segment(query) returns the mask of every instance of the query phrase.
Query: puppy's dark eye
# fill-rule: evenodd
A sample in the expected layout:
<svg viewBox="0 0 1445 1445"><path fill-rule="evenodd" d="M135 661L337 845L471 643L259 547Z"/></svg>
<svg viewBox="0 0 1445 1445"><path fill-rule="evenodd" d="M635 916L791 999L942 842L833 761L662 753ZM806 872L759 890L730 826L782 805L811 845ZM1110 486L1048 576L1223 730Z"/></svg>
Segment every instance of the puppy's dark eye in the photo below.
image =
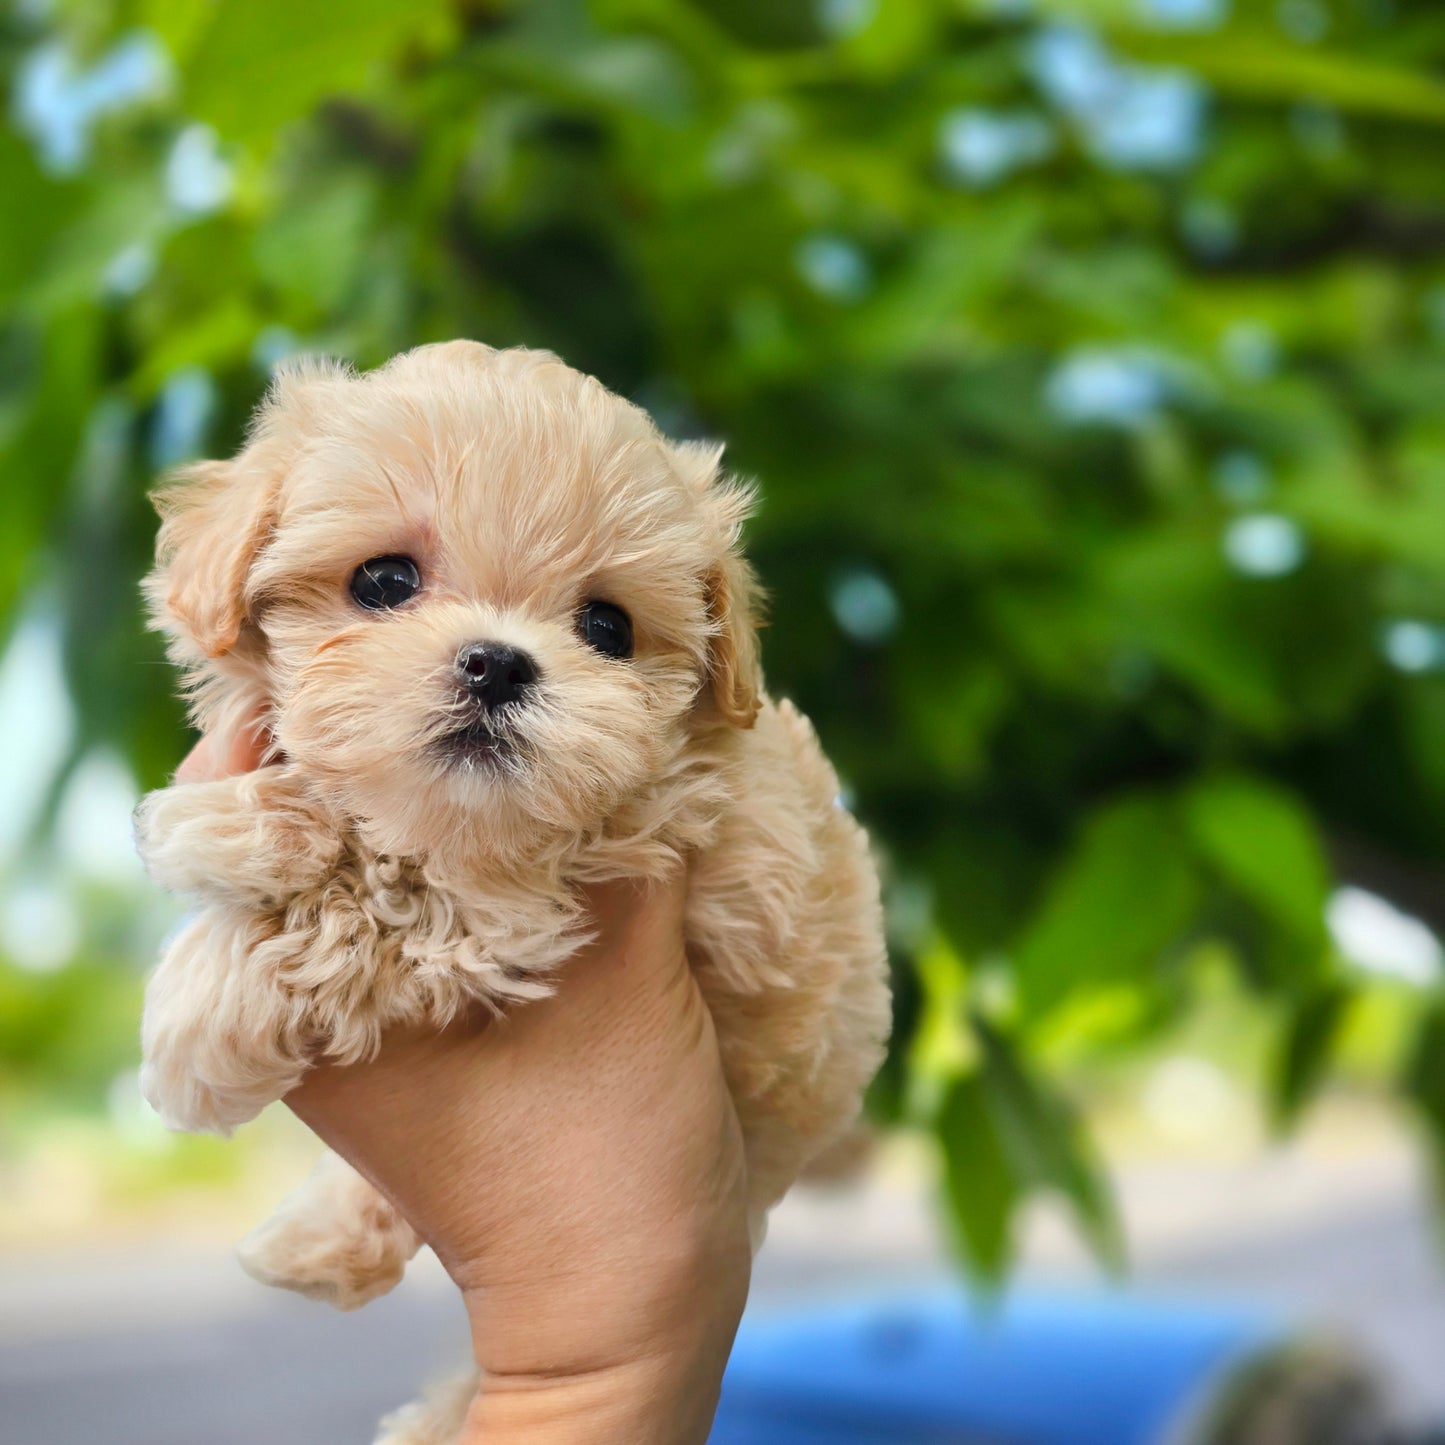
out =
<svg viewBox="0 0 1445 1445"><path fill-rule="evenodd" d="M420 590L421 580L418 568L410 558L399 556L385 556L367 560L357 568L351 579L350 592L355 601L364 608L377 611L394 609L407 601Z"/></svg>
<svg viewBox="0 0 1445 1445"><path fill-rule="evenodd" d="M628 616L619 608L607 602L591 601L584 606L578 617L578 628L585 642L604 655L624 659L630 657L633 651L633 630Z"/></svg>

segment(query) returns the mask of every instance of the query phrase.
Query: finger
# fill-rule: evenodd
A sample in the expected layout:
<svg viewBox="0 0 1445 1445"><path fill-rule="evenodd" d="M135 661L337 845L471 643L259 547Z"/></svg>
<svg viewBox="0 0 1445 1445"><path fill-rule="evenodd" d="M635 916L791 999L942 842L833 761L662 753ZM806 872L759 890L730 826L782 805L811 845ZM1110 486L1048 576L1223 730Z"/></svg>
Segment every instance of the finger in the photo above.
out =
<svg viewBox="0 0 1445 1445"><path fill-rule="evenodd" d="M256 770L266 761L271 744L271 736L258 719L254 719L241 728L231 739L222 763L223 775L228 776Z"/></svg>
<svg viewBox="0 0 1445 1445"><path fill-rule="evenodd" d="M215 735L204 736L192 749L176 770L174 781L181 784L207 781L252 771L262 766L271 747L271 736L257 718L246 723L223 744Z"/></svg>
<svg viewBox="0 0 1445 1445"><path fill-rule="evenodd" d="M584 955L604 955L624 965L629 962L643 969L665 967L682 954L683 922L687 892L686 873L682 869L662 880L623 879L588 887L584 892L595 929L594 941L582 951Z"/></svg>
<svg viewBox="0 0 1445 1445"><path fill-rule="evenodd" d="M687 893L687 871L679 868L662 879L623 878L586 886L582 890L592 916L601 929L611 932L618 928L641 925L665 930L680 925Z"/></svg>
<svg viewBox="0 0 1445 1445"><path fill-rule="evenodd" d="M201 738L183 760L175 772L174 781L181 784L208 781L221 775L215 737L207 735Z"/></svg>

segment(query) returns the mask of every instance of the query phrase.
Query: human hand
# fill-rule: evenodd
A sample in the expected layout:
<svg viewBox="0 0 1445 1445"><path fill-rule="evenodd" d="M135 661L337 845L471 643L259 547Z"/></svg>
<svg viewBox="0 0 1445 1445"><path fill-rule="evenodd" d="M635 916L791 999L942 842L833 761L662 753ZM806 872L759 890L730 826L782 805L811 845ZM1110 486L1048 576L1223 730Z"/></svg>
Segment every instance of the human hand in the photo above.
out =
<svg viewBox="0 0 1445 1445"><path fill-rule="evenodd" d="M350 1067L317 1066L286 1100L300 1118L389 1197L438 1256L464 1295L484 1386L469 1416L468 1442L689 1442L705 1440L750 1276L742 1137L720 1065L712 1022L686 961L681 923L686 883L680 878L664 888L617 883L589 891L596 936L563 969L554 996L493 1020L474 1018L443 1032L406 1031L388 1034L376 1059ZM191 781L259 765L263 745L243 740L218 757L202 742L176 776Z"/></svg>

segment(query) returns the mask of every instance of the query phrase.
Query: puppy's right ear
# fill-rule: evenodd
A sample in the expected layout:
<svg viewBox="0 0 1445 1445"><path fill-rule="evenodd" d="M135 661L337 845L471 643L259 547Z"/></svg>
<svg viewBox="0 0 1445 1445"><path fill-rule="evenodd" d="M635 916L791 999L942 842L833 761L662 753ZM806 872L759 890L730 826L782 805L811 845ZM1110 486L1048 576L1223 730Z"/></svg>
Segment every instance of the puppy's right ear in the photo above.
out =
<svg viewBox="0 0 1445 1445"><path fill-rule="evenodd" d="M673 465L714 521L719 554L703 581L705 605L711 634L707 663L708 691L718 715L735 727L752 728L761 707L763 684L757 635L762 598L755 576L737 547L744 520L752 508L753 494L748 487L724 479L720 466L723 448L712 442L688 442L672 444Z"/></svg>
<svg viewBox="0 0 1445 1445"><path fill-rule="evenodd" d="M245 454L233 461L203 461L182 469L152 497L163 522L157 538L157 566L144 584L156 626L189 636L207 657L220 658L236 646L247 618L246 582L252 564L275 524L280 476L279 469L261 466Z"/></svg>
<svg viewBox="0 0 1445 1445"><path fill-rule="evenodd" d="M705 598L708 616L714 630L707 660L711 697L719 715L732 726L747 729L753 726L761 706L762 680L756 631L757 586L748 564L735 554L729 554L705 578Z"/></svg>

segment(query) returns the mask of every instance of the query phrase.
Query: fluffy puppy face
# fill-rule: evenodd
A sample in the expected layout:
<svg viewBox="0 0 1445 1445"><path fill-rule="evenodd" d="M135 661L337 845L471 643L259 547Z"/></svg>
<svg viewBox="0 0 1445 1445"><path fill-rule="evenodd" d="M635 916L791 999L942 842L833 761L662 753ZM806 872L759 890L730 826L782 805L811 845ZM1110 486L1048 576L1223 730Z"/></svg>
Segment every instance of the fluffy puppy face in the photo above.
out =
<svg viewBox="0 0 1445 1445"><path fill-rule="evenodd" d="M234 461L191 467L157 498L164 520L148 591L154 616L189 675L202 727L229 729L259 705L284 751L387 851L432 852L464 834L500 853L586 832L663 771L698 729L751 725L760 692L748 569L734 551L747 497L718 478L716 451L668 443L642 412L547 354L455 343L418 349L365 376L311 363L282 375L258 414L248 445Z"/></svg>

